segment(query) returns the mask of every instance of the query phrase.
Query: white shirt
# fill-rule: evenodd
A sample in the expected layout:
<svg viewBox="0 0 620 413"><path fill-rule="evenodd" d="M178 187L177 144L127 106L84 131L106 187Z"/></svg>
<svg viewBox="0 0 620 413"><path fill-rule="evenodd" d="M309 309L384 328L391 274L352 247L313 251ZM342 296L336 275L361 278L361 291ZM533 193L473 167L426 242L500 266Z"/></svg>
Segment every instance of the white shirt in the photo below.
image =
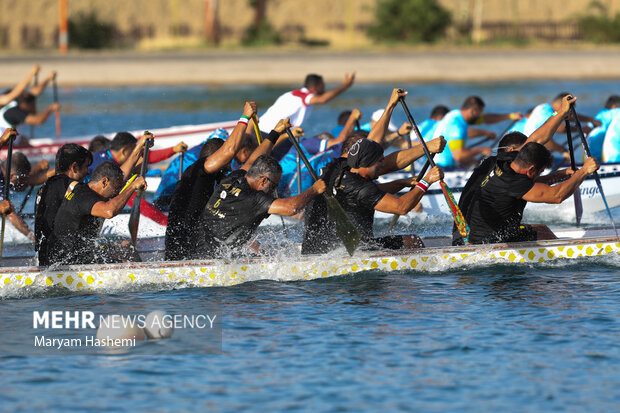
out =
<svg viewBox="0 0 620 413"><path fill-rule="evenodd" d="M277 124L281 119L290 118L290 121L293 126L301 126L306 118L310 115L312 107L309 102L314 95L306 88L302 88L288 92L280 96L274 103L259 119L259 127L262 132L269 133Z"/></svg>

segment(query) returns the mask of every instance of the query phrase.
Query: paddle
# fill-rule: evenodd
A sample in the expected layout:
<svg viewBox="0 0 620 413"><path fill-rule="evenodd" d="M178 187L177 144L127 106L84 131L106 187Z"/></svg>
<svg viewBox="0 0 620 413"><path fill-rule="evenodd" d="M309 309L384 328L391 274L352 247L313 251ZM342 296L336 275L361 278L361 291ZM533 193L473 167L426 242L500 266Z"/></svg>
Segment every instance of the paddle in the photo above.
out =
<svg viewBox="0 0 620 413"><path fill-rule="evenodd" d="M12 160L13 142L16 136L11 136L8 142L8 146L6 164L5 171L3 193L3 200L9 200L9 192L11 172ZM6 214L3 213L0 234L0 261L1 263L3 252L3 248L5 232L6 222Z"/></svg>
<svg viewBox="0 0 620 413"><path fill-rule="evenodd" d="M358 130L362 130L361 129L360 123L358 119L355 120L356 130L360 131Z"/></svg>
<svg viewBox="0 0 620 413"><path fill-rule="evenodd" d="M469 146L468 148L473 148L479 146L484 143L489 141L490 140L494 142L489 143L490 146L494 145L495 141L502 138L518 121L519 120L513 120L513 121L509 123L505 129L498 135L493 139L491 139L488 137L477 142Z"/></svg>
<svg viewBox="0 0 620 413"><path fill-rule="evenodd" d="M61 132L61 127L60 112L58 108L56 108L55 111L55 118L56 134L56 138L60 140ZM58 95L56 79L56 75L52 78L53 86L53 97L54 103L58 103Z"/></svg>
<svg viewBox="0 0 620 413"><path fill-rule="evenodd" d="M253 123L253 125L257 140L258 144L261 145L262 143L262 136L260 130L258 126L258 118L256 114L253 114L251 118ZM280 216L282 224L284 230L288 237L288 235L286 225L282 216ZM277 188L275 188L273 193L276 198L278 197ZM299 175L298 178L299 180Z"/></svg>
<svg viewBox="0 0 620 413"><path fill-rule="evenodd" d="M467 244L469 229L468 225L449 188L442 179L440 183L444 196L453 216L454 221L465 244ZM431 167L435 167L436 165L424 140L414 119L405 102L404 97L399 97L399 100L419 140L423 147L423 148Z"/></svg>
<svg viewBox="0 0 620 413"><path fill-rule="evenodd" d="M140 205L143 195L144 191L138 190L134 199L130 214L129 223L128 225L132 242L134 246L136 245L140 216ZM146 130L143 135L150 135L146 142L142 159L142 164L141 168L140 177L144 177L146 173L148 161L148 156L150 145L150 141L152 138L152 134Z"/></svg>
<svg viewBox="0 0 620 413"><path fill-rule="evenodd" d="M421 171L416 178L416 182L419 182L423 177L430 164L427 161ZM392 231L400 216L400 215L394 213L388 232L392 232ZM406 133L408 134L402 135L405 137L408 148L411 149L412 145L410 134ZM414 176L415 171L414 173L413 162L410 166L412 177Z"/></svg>
<svg viewBox="0 0 620 413"><path fill-rule="evenodd" d="M30 186L30 187L23 200L18 211L17 210L18 215L21 215L23 210L25 207L34 189L34 186Z"/></svg>
<svg viewBox="0 0 620 413"><path fill-rule="evenodd" d="M30 139L34 139L35 137L35 129L34 125L31 125L30 128ZM33 86L37 86L38 84L38 73L39 72L35 73L33 81Z"/></svg>
<svg viewBox="0 0 620 413"><path fill-rule="evenodd" d="M423 178L427 171L430 165L430 161L427 161L424 165L420 172L418 174L415 179L416 182L418 182ZM400 215L396 214L394 214L388 232L392 232L394 227L399 219ZM412 169L412 177L413 175L413 167ZM435 154L432 154L433 158Z"/></svg>
<svg viewBox="0 0 620 413"><path fill-rule="evenodd" d="M582 127L575 109L571 103L570 111L574 119L579 132L580 137L582 144L583 149L587 156L587 157L591 157L591 153L584 133ZM615 223L610 209L603 191L603 189L598 172L596 170L593 174L594 178L610 219L613 228L617 238L619 238Z"/></svg>
<svg viewBox="0 0 620 413"><path fill-rule="evenodd" d="M565 119L565 126L567 138L570 157L571 168L575 171L577 170L575 160L574 150L573 145L571 132L570 121L567 119ZM580 226L580 224L583 212L583 208L582 201L579 188L577 188L573 195L574 202L575 208L576 222L576 226Z"/></svg>
<svg viewBox="0 0 620 413"><path fill-rule="evenodd" d="M323 195L326 201L328 211L328 215L331 221L335 224L338 237L342 240L348 253L352 256L360 241L361 236L358 230L352 223L339 203L334 196L324 192ZM299 156L304 163L313 180L316 181L319 179L289 128L285 129Z"/></svg>
<svg viewBox="0 0 620 413"><path fill-rule="evenodd" d="M181 180L182 178L183 170L184 156L184 152L181 152L181 153L179 157L179 170L178 179Z"/></svg>

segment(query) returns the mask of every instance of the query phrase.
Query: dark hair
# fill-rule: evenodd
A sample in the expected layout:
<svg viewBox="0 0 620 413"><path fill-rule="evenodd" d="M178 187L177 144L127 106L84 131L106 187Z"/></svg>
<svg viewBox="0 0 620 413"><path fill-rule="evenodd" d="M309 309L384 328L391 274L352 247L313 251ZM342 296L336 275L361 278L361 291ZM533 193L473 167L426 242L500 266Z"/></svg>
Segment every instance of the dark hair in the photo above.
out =
<svg viewBox="0 0 620 413"><path fill-rule="evenodd" d="M529 142L519 151L514 161L519 166L523 168L527 168L533 165L539 171L552 166L552 156L549 150L541 144L533 142Z"/></svg>
<svg viewBox="0 0 620 413"><path fill-rule="evenodd" d="M257 147L258 149L258 143L256 139L253 135L247 134L245 134L242 144L240 148L240 149L247 148L251 151L254 151Z"/></svg>
<svg viewBox="0 0 620 413"><path fill-rule="evenodd" d="M28 175L31 170L31 165L27 157L23 153L19 152L12 153L12 169L16 175Z"/></svg>
<svg viewBox="0 0 620 413"><path fill-rule="evenodd" d="M565 97L571 94L568 92L561 92L553 98L552 102L560 101Z"/></svg>
<svg viewBox="0 0 620 413"><path fill-rule="evenodd" d="M246 176L252 178L258 178L264 176L272 176L278 174L282 172L282 168L278 162L272 157L268 155L260 155L254 162L247 172Z"/></svg>
<svg viewBox="0 0 620 413"><path fill-rule="evenodd" d="M24 92L18 96L17 100L18 104L30 104L35 102L36 98L32 93L28 92Z"/></svg>
<svg viewBox="0 0 620 413"><path fill-rule="evenodd" d="M208 157L215 153L224 143L224 140L217 138L211 138L206 141L203 145L199 154L199 158Z"/></svg>
<svg viewBox="0 0 620 413"><path fill-rule="evenodd" d="M346 111L342 111L338 116L338 121L337 119L338 125L345 125L348 119L352 112L351 110L344 110Z"/></svg>
<svg viewBox="0 0 620 413"><path fill-rule="evenodd" d="M57 152L55 162L55 169L57 173L60 173L68 171L72 164L76 162L79 167L83 166L86 162L91 166L93 159L92 153L85 148L75 143L69 143L63 145Z"/></svg>
<svg viewBox="0 0 620 413"><path fill-rule="evenodd" d="M304 87L308 88L314 87L324 82L322 76L315 74L308 74L305 79L304 83Z"/></svg>
<svg viewBox="0 0 620 413"><path fill-rule="evenodd" d="M463 103L461 109L464 110L474 107L477 107L481 109L484 109L485 105L484 101L479 97L477 96L469 96Z"/></svg>
<svg viewBox="0 0 620 413"><path fill-rule="evenodd" d="M439 116L444 116L449 112L449 108L444 105L436 105L432 110L430 116L431 119L436 117Z"/></svg>
<svg viewBox="0 0 620 413"><path fill-rule="evenodd" d="M527 141L527 136L520 132L511 132L504 135L501 139L498 146L498 153L505 152L509 148L517 148L523 145Z"/></svg>
<svg viewBox="0 0 620 413"><path fill-rule="evenodd" d="M607 100L605 104L605 108L607 109L611 109L613 106L620 107L620 95L611 95Z"/></svg>
<svg viewBox="0 0 620 413"><path fill-rule="evenodd" d="M118 132L114 137L110 145L110 149L116 151L122 150L125 146L136 146L137 140L131 133L127 132Z"/></svg>
<svg viewBox="0 0 620 413"><path fill-rule="evenodd" d="M88 150L93 153L109 149L111 143L110 139L109 139L102 135L97 135L90 141L89 145Z"/></svg>
<svg viewBox="0 0 620 413"><path fill-rule="evenodd" d="M361 130L362 131L355 131L349 135L347 137L343 143L342 144L341 151L341 155L343 155L347 154L354 143L360 139L368 138L369 132Z"/></svg>
<svg viewBox="0 0 620 413"><path fill-rule="evenodd" d="M104 178L108 178L110 181L114 182L118 180L123 178L124 174L120 167L117 163L110 161L105 161L98 165L94 170L91 175L91 182L97 182Z"/></svg>

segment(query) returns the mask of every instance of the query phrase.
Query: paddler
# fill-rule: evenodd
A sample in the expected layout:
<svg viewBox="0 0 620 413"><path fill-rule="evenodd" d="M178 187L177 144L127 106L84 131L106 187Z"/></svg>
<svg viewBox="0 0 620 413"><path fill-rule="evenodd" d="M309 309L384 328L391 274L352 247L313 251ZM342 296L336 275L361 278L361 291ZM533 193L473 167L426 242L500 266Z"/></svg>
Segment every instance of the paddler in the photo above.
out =
<svg viewBox="0 0 620 413"><path fill-rule="evenodd" d="M605 106L605 109L597 114L596 118L601 121L602 125L591 132L588 138L592 155L596 157L599 153L599 158L605 163L615 163L620 162L620 96L616 95L612 95L608 99Z"/></svg>
<svg viewBox="0 0 620 413"><path fill-rule="evenodd" d="M246 137L246 126L244 122L238 122L227 141L217 138L208 139L202 146L198 160L186 169L176 186L171 200L165 239L165 260L179 260L197 258L197 239L204 236L200 222L200 218L215 187L220 181L231 169L231 162L243 146ZM246 121L256 114L257 107L255 102L251 101L245 103L241 117Z"/></svg>
<svg viewBox="0 0 620 413"><path fill-rule="evenodd" d="M514 160L497 160L496 165L480 184L480 193L470 206L469 241L474 244L533 241L539 239L551 239L556 237L545 227L521 226L523 211L528 202L559 204L571 196L587 176L596 171L600 166L594 158L588 158L582 167L575 172L566 181L551 186L536 180L544 170L551 166L552 159L551 154L545 146L535 142L529 142L519 150Z"/></svg>
<svg viewBox="0 0 620 413"><path fill-rule="evenodd" d="M50 75L37 85L32 87L29 91L24 91L16 98L0 108L0 130L12 127L17 129L24 124L34 126L40 126L48 120L53 111L60 109L60 105L56 102L52 103L42 112L37 112L36 103L37 97L41 94L52 79L56 76L56 72L51 72ZM20 140L15 143L17 145L26 145L28 142L24 135L20 133Z"/></svg>
<svg viewBox="0 0 620 413"><path fill-rule="evenodd" d="M6 105L15 100L24 92L25 92L34 77L37 76L40 70L40 66L37 64L35 64L26 76L13 88L0 93L0 108Z"/></svg>
<svg viewBox="0 0 620 413"><path fill-rule="evenodd" d="M98 241L99 232L104 219L112 218L119 213L136 190L141 189L146 189L146 183L143 177L138 177L132 182L119 194L125 182L123 170L114 162L108 161L102 163L92 172L90 182L86 183L79 183L75 181L70 184L54 220L54 228L49 244L49 264L82 264L115 262L138 258L135 253L125 248L127 242L102 243Z"/></svg>
<svg viewBox="0 0 620 413"><path fill-rule="evenodd" d="M360 132L354 132L353 137L358 139L352 143L350 139L344 142L343 149L351 145L347 153L327 165L323 170L322 178L328 183L328 190L334 194L353 223L359 230L366 247L395 249L420 247L424 245L418 235L401 235L375 238L373 233L374 211L404 215L416 206L430 185L444 176L440 168L434 168L426 175L424 180L418 183L412 178L381 184L373 182L378 176L399 170L409 165L425 154L419 143L410 149L395 152L384 158L382 142L388 130L391 115L400 98L406 96L407 92L394 88L384 112L371 131L367 138L359 136ZM326 219L327 208L318 197L308 209L305 216L305 232L302 247L302 254L329 252L339 245L333 225ZM445 141L441 137L427 143L432 153L441 152L445 146ZM405 187L413 187L408 193L400 197L393 195Z"/></svg>
<svg viewBox="0 0 620 413"><path fill-rule="evenodd" d="M561 92L553 98L553 100L549 103L542 103L534 107L523 128L523 132L526 136L530 136L535 131L546 122L546 120L558 113L564 97L565 97L571 94L567 92ZM570 155L563 146L558 144L554 140L549 140L545 145L550 151L561 153L567 162L570 158ZM601 126L601 122L600 121L589 116L579 114L578 116L580 121L590 123L596 127ZM558 133L565 133L565 125L561 124L557 129ZM590 132L591 128L584 124L584 129L585 133Z"/></svg>
<svg viewBox="0 0 620 413"><path fill-rule="evenodd" d="M325 84L322 76L315 74L308 74L305 79L304 83L304 87L286 93L278 97L274 103L260 118L259 126L262 133L267 134L272 130L281 119L289 118L292 125L302 127L304 122L310 114L313 105L327 103L345 91L353 85L355 78L355 72L351 74L345 74L344 80L338 87L325 91ZM288 152L292 144L288 141L286 141L273 151L272 155L278 161Z"/></svg>
<svg viewBox="0 0 620 413"><path fill-rule="evenodd" d="M543 145L550 141L560 126L564 124L564 120L569 114L570 106L576 102L577 98L567 94L562 99L557 113L549 118L535 131L529 137L519 132L510 132L503 136L499 143L496 156L490 156L484 159L473 171L462 191L458 205L468 223L471 219L471 211L470 207L479 194L480 190L480 184L495 167L498 161L507 161L512 162L516 157L519 151L526 143L535 142ZM549 175L537 178L537 182L552 184L568 178L574 171L570 169L563 169ZM453 230L453 245L463 245L463 240L455 224Z"/></svg>
<svg viewBox="0 0 620 413"><path fill-rule="evenodd" d="M178 157L172 160L162 175L161 179L154 196L154 204L159 210L168 211L170 204L176 185L179 180L179 172L183 173L187 169L202 156L202 151L207 142L212 139L216 139L220 141L224 141L228 139L229 133L222 128L218 128L203 142L191 148L184 154L183 165L183 171L180 171L181 163ZM250 123L245 133L241 147L237 152L231 165L232 170L239 169L247 160L252 153L258 146L254 133L253 127Z"/></svg>
<svg viewBox="0 0 620 413"><path fill-rule="evenodd" d="M135 169L141 165L141 159L145 143L149 140L152 147L154 137L150 134L144 134L138 141L130 132L118 132L113 139L108 150L99 151L93 154L93 161L88 169L90 175L99 164L108 161L119 165L124 174L124 181L128 180L133 174Z"/></svg>
<svg viewBox="0 0 620 413"><path fill-rule="evenodd" d="M316 196L325 191L325 181L319 180L308 189L299 195L287 198L274 198L273 193L279 182L282 170L278 162L269 155L275 143L287 137L281 133L292 126L289 119L282 119L269 134L240 170L235 171L223 178L211 197L202 216L205 231L204 244L201 248L202 257L235 256L249 252L248 247L254 252L261 252L256 242L246 245L262 221L271 214L290 216L297 214ZM239 123L244 123L243 118Z"/></svg>
<svg viewBox="0 0 620 413"><path fill-rule="evenodd" d="M479 155L487 156L491 155L491 148L487 146L480 146L471 149L466 146L467 138L485 135L494 138L496 133L484 130L471 128L470 125L487 124L492 124L507 120L519 120L524 116L519 112L500 114L484 113L485 103L479 96L469 96L463 103L460 109L456 109L449 111L436 126L433 137L443 136L449 145L442 153L435 157L435 162L444 168L461 167L468 167L474 164Z"/></svg>
<svg viewBox="0 0 620 413"><path fill-rule="evenodd" d="M88 168L92 161L92 154L85 148L74 143L69 143L62 146L56 154L55 167L55 175L49 178L45 184L38 190L35 206L35 249L38 253L39 266L49 266L48 254L49 240L53 233L55 217L71 182L76 181L81 183L88 173Z"/></svg>
<svg viewBox="0 0 620 413"><path fill-rule="evenodd" d="M7 220L20 232L24 235L31 241L35 240L34 234L29 227L12 207L6 214ZM10 182L6 182L5 175L4 163L0 168L0 201L3 201L4 191L4 185L10 185L16 178L15 168L12 167ZM4 147L12 137L18 137L17 131L13 128L6 128L0 138L0 148ZM12 156L12 159L22 159L24 158ZM17 165L21 168L23 165Z"/></svg>

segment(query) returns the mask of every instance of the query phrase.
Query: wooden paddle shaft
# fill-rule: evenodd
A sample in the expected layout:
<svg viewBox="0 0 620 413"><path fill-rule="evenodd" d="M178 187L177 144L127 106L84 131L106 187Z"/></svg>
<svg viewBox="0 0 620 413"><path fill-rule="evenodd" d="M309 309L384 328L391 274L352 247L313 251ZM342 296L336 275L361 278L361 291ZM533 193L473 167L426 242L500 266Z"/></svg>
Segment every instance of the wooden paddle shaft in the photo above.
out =
<svg viewBox="0 0 620 413"><path fill-rule="evenodd" d="M184 154L184 152L183 151L180 155L179 160L179 172L178 176L179 180L181 180L183 172Z"/></svg>
<svg viewBox="0 0 620 413"><path fill-rule="evenodd" d="M6 166L5 170L6 176L4 177L3 200L9 200L9 191L11 175L12 162L13 142L14 138L15 137L11 136L8 143L7 157L6 162Z"/></svg>
<svg viewBox="0 0 620 413"><path fill-rule="evenodd" d="M415 133L423 147L423 149L430 165L433 169L436 165L431 155L426 143L423 138L413 117L407 106L403 97L399 97L399 100L404 110L409 121L410 122Z"/></svg>
<svg viewBox="0 0 620 413"><path fill-rule="evenodd" d="M295 147L300 158L304 163L314 182L319 179L302 150L302 149L294 136L291 131L290 128L286 128L286 131L292 143Z"/></svg>
<svg viewBox="0 0 620 413"><path fill-rule="evenodd" d="M576 170L576 165L574 151L572 139L570 122L568 119L565 119L565 126L567 138L569 152L570 158L571 167L575 172Z"/></svg>

